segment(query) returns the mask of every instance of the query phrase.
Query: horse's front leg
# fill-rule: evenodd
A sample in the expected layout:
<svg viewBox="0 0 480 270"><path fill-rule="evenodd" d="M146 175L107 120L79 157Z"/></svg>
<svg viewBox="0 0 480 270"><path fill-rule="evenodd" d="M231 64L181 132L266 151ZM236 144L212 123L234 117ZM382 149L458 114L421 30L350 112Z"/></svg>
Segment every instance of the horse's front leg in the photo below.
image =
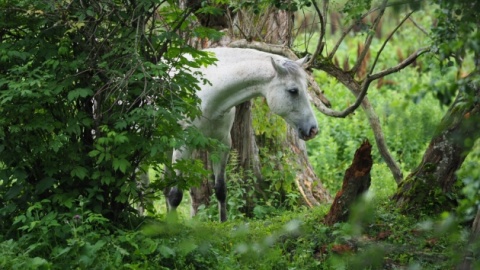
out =
<svg viewBox="0 0 480 270"><path fill-rule="evenodd" d="M220 159L218 162L213 163L213 169L215 177L215 184L214 188L216 197L218 201L218 205L219 211L220 221L223 222L227 220L227 209L226 200L227 196L226 177L226 166L229 154L227 150L226 152L221 152Z"/></svg>

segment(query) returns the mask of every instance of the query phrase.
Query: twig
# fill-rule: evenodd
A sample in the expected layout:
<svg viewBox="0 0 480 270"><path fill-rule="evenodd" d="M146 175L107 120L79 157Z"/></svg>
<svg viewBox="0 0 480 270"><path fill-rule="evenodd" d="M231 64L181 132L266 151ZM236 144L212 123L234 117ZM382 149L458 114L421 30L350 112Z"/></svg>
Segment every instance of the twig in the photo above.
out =
<svg viewBox="0 0 480 270"><path fill-rule="evenodd" d="M335 45L333 49L328 56L327 59L332 59L334 56L340 45L343 41L349 32L353 29L357 22L361 21L362 20L369 15L374 12L381 8L379 7L375 7L361 16L358 20L354 22L345 30L343 32L341 36Z"/></svg>
<svg viewBox="0 0 480 270"><path fill-rule="evenodd" d="M366 40L365 45L354 66L351 70L353 74L355 74L364 60L370 48L370 46L374 36L374 34L370 33L375 31L371 31L367 36ZM377 27L379 23L381 18L383 15L386 8L386 3L387 5L388 0L384 0L380 8L380 12L373 23L370 29L373 30Z"/></svg>
<svg viewBox="0 0 480 270"><path fill-rule="evenodd" d="M409 12L406 16L396 27L390 34L387 38L382 45L375 58L369 74L372 74L373 72L380 55L388 42L392 37L394 34L408 18L412 15L414 11Z"/></svg>
<svg viewBox="0 0 480 270"><path fill-rule="evenodd" d="M397 65L384 70L372 75L368 76L367 79L371 81L375 80L393 73L397 72L406 67L412 63L420 56L425 53L430 51L432 49L429 47L424 47L426 48L421 48L419 49L408 57L403 61Z"/></svg>
<svg viewBox="0 0 480 270"><path fill-rule="evenodd" d="M284 56L287 58L294 60L298 59L298 58L295 53L292 52L289 48L282 45L278 45L268 44L267 43L254 41L250 42L244 39L240 40L238 40L234 41L228 45L229 47L244 48L250 48L255 49L266 52L280 55Z"/></svg>
<svg viewBox="0 0 480 270"><path fill-rule="evenodd" d="M314 0L312 1L311 1L318 15L319 16L321 29L320 30L320 34L315 52L307 63L306 65L307 67L311 65L315 61L319 54L321 54L323 50L324 44L323 40L324 40L325 35L326 31L326 21L315 0ZM328 0L324 2L324 11L326 11L328 6Z"/></svg>
<svg viewBox="0 0 480 270"><path fill-rule="evenodd" d="M426 35L428 35L428 32L413 19L414 18L409 17L409 20L421 31Z"/></svg>
<svg viewBox="0 0 480 270"><path fill-rule="evenodd" d="M240 26L236 23L235 24L235 25L239 31L242 36L243 36L245 40L249 39L249 38L243 31Z"/></svg>

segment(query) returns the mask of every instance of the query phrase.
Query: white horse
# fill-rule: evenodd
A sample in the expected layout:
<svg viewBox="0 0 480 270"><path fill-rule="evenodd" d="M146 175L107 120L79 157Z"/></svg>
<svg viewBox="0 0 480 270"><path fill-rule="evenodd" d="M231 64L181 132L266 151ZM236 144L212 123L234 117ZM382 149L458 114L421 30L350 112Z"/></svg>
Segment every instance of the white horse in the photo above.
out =
<svg viewBox="0 0 480 270"><path fill-rule="evenodd" d="M318 125L308 99L306 73L301 67L305 60L292 61L280 56L249 49L229 48L217 48L206 50L214 53L218 61L214 64L197 70L203 74L202 78L207 79L211 84L200 85L201 90L197 94L201 102L200 108L203 115L192 122L205 136L216 139L230 147L232 142L230 132L234 121L235 111L235 106L253 98L261 96L265 97L271 111L285 119L287 123L296 129L300 138L306 140L314 138L318 132ZM227 218L226 199L227 194L225 169L229 153L227 152L221 153L219 162L214 162L212 166L215 178L215 193L219 203L220 220L224 222ZM166 194L169 211L175 210L182 200L183 192L175 186ZM173 161L190 158L192 153L192 149L174 150Z"/></svg>

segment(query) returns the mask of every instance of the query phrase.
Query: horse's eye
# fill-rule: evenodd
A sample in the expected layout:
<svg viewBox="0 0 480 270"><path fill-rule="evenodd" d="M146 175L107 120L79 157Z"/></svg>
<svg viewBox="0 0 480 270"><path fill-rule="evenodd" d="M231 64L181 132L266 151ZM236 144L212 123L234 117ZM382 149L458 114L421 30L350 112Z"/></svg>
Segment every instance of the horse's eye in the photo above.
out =
<svg viewBox="0 0 480 270"><path fill-rule="evenodd" d="M299 90L298 88L291 88L287 90L289 91L288 92L292 94L298 94Z"/></svg>

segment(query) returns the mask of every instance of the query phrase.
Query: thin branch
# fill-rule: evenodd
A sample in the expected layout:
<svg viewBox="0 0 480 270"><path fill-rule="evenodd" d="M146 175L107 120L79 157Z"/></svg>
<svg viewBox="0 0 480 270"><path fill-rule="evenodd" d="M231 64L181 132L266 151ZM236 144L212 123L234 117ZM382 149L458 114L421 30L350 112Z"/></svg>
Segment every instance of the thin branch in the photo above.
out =
<svg viewBox="0 0 480 270"><path fill-rule="evenodd" d="M403 179L403 174L399 166L391 154L386 143L381 126L379 118L370 102L366 96L362 103L362 107L366 115L369 122L375 138L376 144L380 154L392 173L398 186Z"/></svg>
<svg viewBox="0 0 480 270"><path fill-rule="evenodd" d="M370 29L372 30L367 36L366 41L364 47L355 64L351 71L354 75L355 74L364 60L370 48L371 43L373 39L374 35L372 32L376 29L380 21L380 20L383 16L388 0L384 0L380 8L380 11L378 15L372 25Z"/></svg>
<svg viewBox="0 0 480 270"><path fill-rule="evenodd" d="M184 14L174 27L172 28L170 32L174 33L178 31L187 18L194 12L194 9L188 8ZM158 54L158 58L161 58L166 52L168 48L168 45L172 42L172 38L171 37L167 37L167 38L163 43L160 49Z"/></svg>
<svg viewBox="0 0 480 270"><path fill-rule="evenodd" d="M376 11L380 9L380 7L375 7L364 14L356 21L351 24L348 28L344 30L341 36L335 45L333 49L330 53L327 58L330 59L332 59L340 46L340 45L348 34L355 26L357 22L359 22L365 18L369 15Z"/></svg>
<svg viewBox="0 0 480 270"><path fill-rule="evenodd" d="M312 86L313 91L315 94L315 96L312 96L313 102L315 106L319 111L325 115L337 118L344 118L355 111L362 103L367 93L368 87L362 88L361 93L357 95L356 100L352 105L341 111L338 111L328 108L328 104L325 103L322 99L323 94L317 90L314 86L316 83L313 79L313 82L309 80L309 81Z"/></svg>
<svg viewBox="0 0 480 270"><path fill-rule="evenodd" d="M246 40L250 38L244 33L239 24L235 23L234 26L236 26L240 33L244 38Z"/></svg>
<svg viewBox="0 0 480 270"><path fill-rule="evenodd" d="M394 34L413 13L414 11L409 12L406 16L396 27L390 34L386 39L382 45L375 58L369 74L372 74L373 72L380 55L388 42L389 41L390 41Z"/></svg>
<svg viewBox="0 0 480 270"><path fill-rule="evenodd" d="M413 19L414 18L409 17L409 20L422 32L426 35L428 36L428 34L427 30L426 30Z"/></svg>
<svg viewBox="0 0 480 270"><path fill-rule="evenodd" d="M403 61L397 65L393 67L389 68L367 77L368 80L371 81L375 80L388 75L399 71L403 69L408 66L415 61L418 57L427 52L430 52L431 48L429 47L424 47L426 48L421 48L409 56Z"/></svg>
<svg viewBox="0 0 480 270"><path fill-rule="evenodd" d="M323 50L324 44L323 39L324 41L326 30L326 21L315 0L314 0L312 1L311 1L318 15L319 16L321 29L320 30L320 34L317 45L316 49L310 60L308 61L306 65L308 66L312 65L313 61L321 54ZM328 0L324 1L324 12L327 8L328 4Z"/></svg>
<svg viewBox="0 0 480 270"><path fill-rule="evenodd" d="M317 107L325 108L326 112L328 112L329 111L331 107L331 103L326 97L323 93L316 81L314 77L311 73L307 71L308 77L307 79L309 83L311 91L313 92L314 96L312 96L312 99L316 98L317 99L323 104L319 105L314 105ZM323 110L318 109L321 111Z"/></svg>
<svg viewBox="0 0 480 270"><path fill-rule="evenodd" d="M268 43L254 41L250 42L244 39L240 40L238 40L234 41L228 45L229 47L242 48L246 48L257 49L257 50L275 54L282 55L288 58L293 60L298 59L298 58L295 53L294 53L287 47L283 45L279 45L267 44Z"/></svg>

